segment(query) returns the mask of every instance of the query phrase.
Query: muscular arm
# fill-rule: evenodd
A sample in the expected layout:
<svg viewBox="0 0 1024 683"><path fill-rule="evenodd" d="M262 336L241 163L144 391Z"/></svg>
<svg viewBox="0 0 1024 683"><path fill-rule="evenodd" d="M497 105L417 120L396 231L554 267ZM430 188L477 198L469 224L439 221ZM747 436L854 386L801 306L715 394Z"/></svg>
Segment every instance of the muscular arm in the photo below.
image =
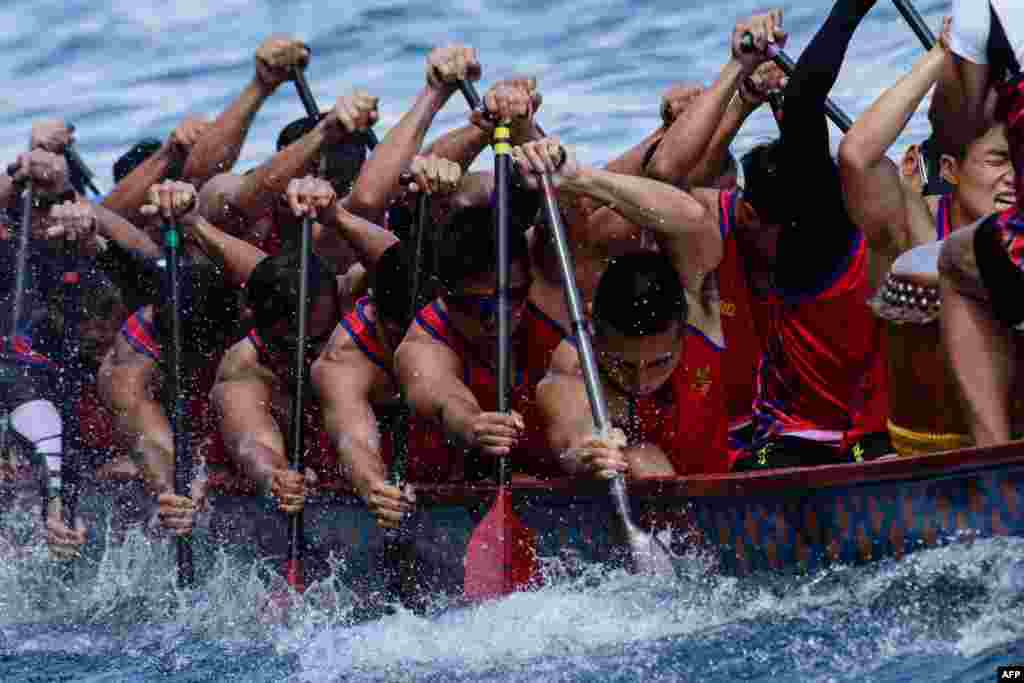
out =
<svg viewBox="0 0 1024 683"><path fill-rule="evenodd" d="M651 177L673 185L682 185L704 156L714 135L718 129L742 79L747 75L739 61L731 59L723 68L714 84L700 95L685 113L673 122L654 155L648 168Z"/></svg>
<svg viewBox="0 0 1024 683"><path fill-rule="evenodd" d="M156 373L156 362L134 350L120 335L104 362L98 377L98 387L101 400L113 416L115 433L131 454L133 459L142 471L146 484L156 495L172 491L174 462L173 438L168 420L160 403L155 399L152 386Z"/></svg>
<svg viewBox="0 0 1024 683"><path fill-rule="evenodd" d="M444 134L432 142L424 151L424 155L432 154L459 163L465 173L480 154L487 147L491 140L491 134L472 124L468 124Z"/></svg>
<svg viewBox="0 0 1024 683"><path fill-rule="evenodd" d="M671 256L674 265L685 280L696 286L720 264L723 254L723 245L719 229L719 218L714 199L717 193L705 192L694 195L658 181L583 167L575 177L563 181L562 190L587 195L615 207L615 211L638 226L652 231Z"/></svg>
<svg viewBox="0 0 1024 683"><path fill-rule="evenodd" d="M398 181L401 173L406 170L421 147L426 134L435 116L450 96L428 85L420 93L413 106L388 133L375 150L373 155L364 165L346 202L349 211L368 220L379 223L383 222L386 209L400 190Z"/></svg>
<svg viewBox="0 0 1024 683"><path fill-rule="evenodd" d="M323 214L323 228L315 237L318 251L338 262L343 258L350 261L351 250L355 251L357 259L368 271L372 271L381 255L399 240L393 233L349 211L347 201L343 200Z"/></svg>
<svg viewBox="0 0 1024 683"><path fill-rule="evenodd" d="M474 440L471 426L473 418L482 412L479 404L472 392L461 380L462 363L453 351L432 339L419 325L414 325L396 352L395 357L396 370L408 401L413 411L422 417L441 424L448 435L455 438L464 445L472 444Z"/></svg>
<svg viewBox="0 0 1024 683"><path fill-rule="evenodd" d="M253 78L239 96L214 122L196 143L190 152L185 163L182 179L199 188L215 175L229 171L238 158L254 116L272 91L257 78Z"/></svg>
<svg viewBox="0 0 1024 683"><path fill-rule="evenodd" d="M231 284L240 285L246 282L256 267L267 255L264 251L246 241L226 233L198 215L188 228L188 235L198 243L201 249L225 270Z"/></svg>
<svg viewBox="0 0 1024 683"><path fill-rule="evenodd" d="M269 378L255 373L232 373L229 377L220 376L211 393L211 398L220 418L220 427L227 453L238 468L264 491L270 491L274 468L282 469L288 466L283 435L269 408L272 398ZM226 356L222 368L229 360Z"/></svg>
<svg viewBox="0 0 1024 683"><path fill-rule="evenodd" d="M896 140L937 78L944 60L944 51L938 46L916 63L912 71L890 88L859 118L841 143L839 152L840 166L847 207L851 218L864 232L873 250L889 254L893 257L914 245L912 220L919 215L909 213L907 203L913 199L908 197L896 166L886 155L886 151Z"/></svg>
<svg viewBox="0 0 1024 683"><path fill-rule="evenodd" d="M200 193L200 211L205 218L215 225L221 226L236 235L239 231L241 222L252 222L269 213L286 189L290 180L304 173L314 165L325 141L323 120L315 128L295 142L279 152L252 172L241 176L222 174L210 180Z"/></svg>
<svg viewBox="0 0 1024 683"><path fill-rule="evenodd" d="M381 453L381 437L371 400L375 387L391 382L386 374L360 351L350 345L336 345L332 340L332 345L313 365L311 375L313 386L321 403L325 428L338 454L340 471L352 484L363 499L368 500L373 486L386 482L387 472ZM348 341L347 335L340 334L336 336Z"/></svg>
<svg viewBox="0 0 1024 683"><path fill-rule="evenodd" d="M560 454L578 445L594 434L594 424L582 376L567 367L568 354L564 348L559 348L546 377L537 386L537 401L548 442L553 452ZM570 457L558 457L559 465L570 475L580 474L579 461Z"/></svg>
<svg viewBox="0 0 1024 683"><path fill-rule="evenodd" d="M167 140L160 149L145 160L119 182L102 202L103 206L131 222L141 222L143 219L138 210L146 203L148 192L151 186L164 180L172 167L182 161L182 149Z"/></svg>

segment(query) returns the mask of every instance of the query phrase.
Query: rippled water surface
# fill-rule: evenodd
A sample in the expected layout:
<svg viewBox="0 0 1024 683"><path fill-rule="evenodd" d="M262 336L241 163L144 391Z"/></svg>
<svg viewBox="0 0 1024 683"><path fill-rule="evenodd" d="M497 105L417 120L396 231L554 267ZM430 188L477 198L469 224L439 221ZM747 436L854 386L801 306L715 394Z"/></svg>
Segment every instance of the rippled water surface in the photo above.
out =
<svg viewBox="0 0 1024 683"><path fill-rule="evenodd" d="M197 593L175 593L171 549L135 536L100 562L96 579L69 593L57 581L40 548L19 559L0 553L0 681L410 681L804 681L994 680L995 666L1024 661L1024 541L1002 539L927 551L906 559L782 581L707 578L698 560L689 563L690 580L670 584L598 571L490 605L425 618L404 612L355 628L344 623L352 601L344 585L316 585L284 624L267 618L266 595L273 590L252 568L225 562ZM142 135L166 136L184 114L216 115L252 75L252 50L268 33L297 33L314 47L310 81L322 105L358 85L381 97L381 133L400 116L421 84L425 53L435 44L459 40L480 48L486 83L515 72L537 75L545 98L541 116L546 128L578 146L582 158L595 163L609 159L658 125L659 94L675 81L710 81L725 58L732 21L765 5L747 0L724 2L661 1L548 3L535 1L379 2L116 0L50 2L17 0L0 5L0 62L7 83L0 97L0 151L8 161L27 144L29 121L40 116L63 116L78 125L79 148L109 188L111 162ZM890 3L881 1L858 32L833 98L854 117L923 52ZM256 118L239 167L249 167L266 157L281 126L300 115L301 106L292 89L283 86ZM826 2L784 3L791 54L797 55L826 14ZM758 113L736 143L739 150L774 133L768 114ZM464 103L455 98L436 123L441 130L464 120ZM927 134L927 122L918 114L894 151ZM929 1L918 5L934 26L946 3Z"/></svg>

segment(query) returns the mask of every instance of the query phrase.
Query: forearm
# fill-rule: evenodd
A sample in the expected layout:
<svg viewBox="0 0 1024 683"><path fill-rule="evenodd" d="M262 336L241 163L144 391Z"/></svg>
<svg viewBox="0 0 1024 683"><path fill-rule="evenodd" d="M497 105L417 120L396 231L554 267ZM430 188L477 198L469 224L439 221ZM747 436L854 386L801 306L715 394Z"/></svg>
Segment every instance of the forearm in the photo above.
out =
<svg viewBox="0 0 1024 683"><path fill-rule="evenodd" d="M690 170L684 181L686 187L712 187L722 174L730 155L730 147L742 126L759 105L748 103L739 95L734 96L702 157L694 168Z"/></svg>
<svg viewBox="0 0 1024 683"><path fill-rule="evenodd" d="M186 160L183 173L183 179L199 187L213 176L230 170L238 158L248 132L255 115L271 92L255 77L241 94L216 120L209 129L198 141L192 149Z"/></svg>
<svg viewBox="0 0 1024 683"><path fill-rule="evenodd" d="M236 447L230 450L230 454L232 461L242 474L254 482L261 491L265 493L270 491L275 469L285 469L288 465L284 451L278 451L254 437L250 436L236 443Z"/></svg>
<svg viewBox="0 0 1024 683"><path fill-rule="evenodd" d="M667 129L661 126L649 134L639 143L635 145L618 157L610 161L605 165L605 169L612 172L630 175L644 175L644 162L652 145L661 143Z"/></svg>
<svg viewBox="0 0 1024 683"><path fill-rule="evenodd" d="M104 200L102 205L129 221L135 221L140 219L139 209L146 203L149 189L166 178L168 172L176 162L180 162L180 149L166 142L159 150L144 161L118 183Z"/></svg>
<svg viewBox="0 0 1024 683"><path fill-rule="evenodd" d="M18 188L11 176L4 174L0 174L0 207L12 207L19 195Z"/></svg>
<svg viewBox="0 0 1024 683"><path fill-rule="evenodd" d="M323 215L324 234L317 242L331 242L337 240L342 241L354 250L360 263L368 270L372 271L383 252L399 241L393 233L355 214L347 209L348 203L347 199L337 203Z"/></svg>
<svg viewBox="0 0 1024 683"><path fill-rule="evenodd" d="M425 85L413 106L388 133L361 170L349 198L348 204L350 211L370 220L381 222L388 206L400 190L399 177L409 166L421 147L427 132L435 116L448 99L448 95Z"/></svg>
<svg viewBox="0 0 1024 683"><path fill-rule="evenodd" d="M684 115L677 118L666 133L651 162L650 171L654 178L676 185L682 184L689 173L703 157L715 133L718 129L733 97L742 79L749 75L738 61L731 59L723 68L716 82L697 99Z"/></svg>
<svg viewBox="0 0 1024 683"><path fill-rule="evenodd" d="M200 216L189 228L189 236L197 242L202 250L224 269L232 285L240 285L246 282L259 263L267 256L265 252L249 242L230 235L219 229Z"/></svg>
<svg viewBox="0 0 1024 683"><path fill-rule="evenodd" d="M140 469L147 488L156 495L172 491L174 487L174 454L173 439L168 421L159 404L148 398L138 400L131 400L129 405L125 405L126 401L115 401L115 426L130 446L129 452L134 462Z"/></svg>
<svg viewBox="0 0 1024 683"><path fill-rule="evenodd" d="M614 210L641 228L646 228L663 237L671 238L688 225L703 218L705 211L702 205L693 197L687 193L657 180L608 172L600 169L582 168L574 178L563 181L561 188L565 191L588 196L602 203L614 206Z"/></svg>
<svg viewBox="0 0 1024 683"><path fill-rule="evenodd" d="M940 50L932 50L916 63L912 70L879 97L869 109L859 117L844 139L842 159L853 164L856 168L867 169L873 168L885 160L887 151L903 131L911 117L938 78L944 62L944 53Z"/></svg>
<svg viewBox="0 0 1024 683"><path fill-rule="evenodd" d="M318 157L326 140L321 122L311 131L295 142L279 152L252 172L242 177L236 193L229 201L232 209L251 221L258 219L270 211L281 196L285 192L290 181L306 172Z"/></svg>
<svg viewBox="0 0 1024 683"><path fill-rule="evenodd" d="M854 32L873 3L868 3L863 0L837 0L827 19L800 56L785 91L785 115L783 119L783 131L790 127L798 137L800 133L799 127L805 116L816 115L824 116L825 101L836 82Z"/></svg>
<svg viewBox="0 0 1024 683"><path fill-rule="evenodd" d="M325 409L325 419L329 436L339 455L339 467L341 475L349 481L361 497L366 501L372 488L387 479L387 469L381 456L380 441L374 414L370 406L366 405L360 410L354 410L352 414L366 414L372 420L372 424L351 425L348 411Z"/></svg>
<svg viewBox="0 0 1024 683"><path fill-rule="evenodd" d="M127 252L135 253L145 258L158 258L162 255L161 247L146 233L121 215L103 205L95 205L95 212L97 223L97 233L115 243Z"/></svg>
<svg viewBox="0 0 1024 683"><path fill-rule="evenodd" d="M944 149L955 150L963 147L984 133L991 122L986 107L986 100L989 90L989 66L972 63L953 54L948 54L943 62L940 75L932 97L929 113L930 122Z"/></svg>
<svg viewBox="0 0 1024 683"><path fill-rule="evenodd" d="M432 154L460 164L464 174L483 150L487 147L491 140L490 134L474 125L470 124L448 132L432 142L425 150L423 154Z"/></svg>

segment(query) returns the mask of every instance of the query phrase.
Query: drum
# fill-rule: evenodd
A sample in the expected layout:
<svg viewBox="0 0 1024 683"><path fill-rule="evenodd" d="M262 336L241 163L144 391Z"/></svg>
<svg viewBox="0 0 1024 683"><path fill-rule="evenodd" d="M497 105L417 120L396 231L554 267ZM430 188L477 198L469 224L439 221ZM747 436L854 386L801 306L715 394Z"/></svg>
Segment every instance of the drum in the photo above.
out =
<svg viewBox="0 0 1024 683"><path fill-rule="evenodd" d="M941 304L938 287L937 264L941 241L914 248L900 256L893 265L885 282L871 302L875 314L886 321L888 349L889 407L888 427L893 446L900 455L916 455L967 447L971 444L965 404L950 365L941 334L939 319Z"/></svg>

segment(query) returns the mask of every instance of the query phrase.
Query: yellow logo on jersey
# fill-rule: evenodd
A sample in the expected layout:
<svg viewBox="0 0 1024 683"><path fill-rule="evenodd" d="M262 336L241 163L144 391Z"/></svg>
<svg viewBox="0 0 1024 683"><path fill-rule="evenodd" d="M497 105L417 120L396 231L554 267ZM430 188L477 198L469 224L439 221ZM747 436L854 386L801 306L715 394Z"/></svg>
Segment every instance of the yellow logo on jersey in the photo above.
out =
<svg viewBox="0 0 1024 683"><path fill-rule="evenodd" d="M733 302L724 300L720 302L720 309L721 315L729 317L734 317L736 314L736 304Z"/></svg>
<svg viewBox="0 0 1024 683"><path fill-rule="evenodd" d="M711 367L708 365L701 368L697 368L694 374L694 379L691 385L692 391L698 392L706 396L710 391L712 383L711 374Z"/></svg>

